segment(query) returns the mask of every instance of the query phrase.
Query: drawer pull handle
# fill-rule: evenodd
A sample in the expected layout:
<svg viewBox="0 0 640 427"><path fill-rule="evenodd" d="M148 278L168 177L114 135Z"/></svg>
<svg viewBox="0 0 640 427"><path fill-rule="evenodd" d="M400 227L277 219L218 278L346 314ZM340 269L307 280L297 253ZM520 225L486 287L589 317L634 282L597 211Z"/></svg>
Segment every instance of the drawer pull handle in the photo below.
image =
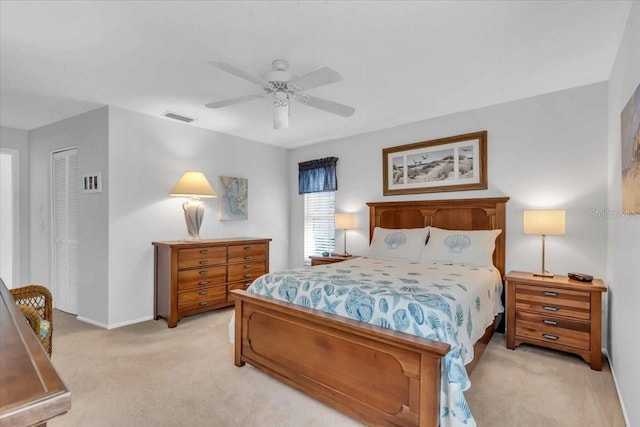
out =
<svg viewBox="0 0 640 427"><path fill-rule="evenodd" d="M200 302L199 305L202 306L207 306L208 304L208 302L206 301L202 301L204 302Z"/></svg>
<svg viewBox="0 0 640 427"><path fill-rule="evenodd" d="M245 273L244 278L251 278L252 277L250 273L246 274Z"/></svg>
<svg viewBox="0 0 640 427"><path fill-rule="evenodd" d="M208 291L201 291L200 290L199 295L207 295L208 293Z"/></svg>
<svg viewBox="0 0 640 427"><path fill-rule="evenodd" d="M251 264L246 264L245 263L244 268L247 269L251 268Z"/></svg>
<svg viewBox="0 0 640 427"><path fill-rule="evenodd" d="M550 340L554 340L554 341L559 339L559 337L554 335L548 334L542 334L543 337Z"/></svg>
<svg viewBox="0 0 640 427"><path fill-rule="evenodd" d="M252 247L250 246L246 246L245 245L244 250L251 250Z"/></svg>
<svg viewBox="0 0 640 427"><path fill-rule="evenodd" d="M246 260L251 260L252 258L252 256L248 255L243 258Z"/></svg>
<svg viewBox="0 0 640 427"><path fill-rule="evenodd" d="M207 254L208 252L208 250L207 249L203 249L198 252L201 254Z"/></svg>
<svg viewBox="0 0 640 427"><path fill-rule="evenodd" d="M556 297L557 296L557 292L548 291L544 291L543 294L543 295L548 296Z"/></svg>
<svg viewBox="0 0 640 427"><path fill-rule="evenodd" d="M202 260L198 262L200 263L198 264L203 265L205 265L209 262L206 260Z"/></svg>
<svg viewBox="0 0 640 427"><path fill-rule="evenodd" d="M245 288L246 287L250 286L252 282L250 281L246 282L244 284Z"/></svg>
<svg viewBox="0 0 640 427"><path fill-rule="evenodd" d="M544 319L543 322L544 324L557 326L558 324L558 322L553 320Z"/></svg>
<svg viewBox="0 0 640 427"><path fill-rule="evenodd" d="M208 270L203 270L199 271L200 276L201 275L204 275L208 273Z"/></svg>
<svg viewBox="0 0 640 427"><path fill-rule="evenodd" d="M545 306L547 305L543 306L543 309L550 311L558 312L556 311L560 310L556 307L554 306Z"/></svg>
<svg viewBox="0 0 640 427"><path fill-rule="evenodd" d="M210 282L206 281L200 281L198 284L198 285L203 286L208 284Z"/></svg>

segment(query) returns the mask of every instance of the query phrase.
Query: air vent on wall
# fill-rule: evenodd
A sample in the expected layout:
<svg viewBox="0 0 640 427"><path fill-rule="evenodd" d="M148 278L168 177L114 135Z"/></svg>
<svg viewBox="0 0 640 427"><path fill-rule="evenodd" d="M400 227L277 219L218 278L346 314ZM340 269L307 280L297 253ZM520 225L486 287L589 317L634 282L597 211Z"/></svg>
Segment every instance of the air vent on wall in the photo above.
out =
<svg viewBox="0 0 640 427"><path fill-rule="evenodd" d="M168 118L184 122L189 123L194 121L194 119L176 114L171 112L164 112L166 113L162 114L163 116Z"/></svg>

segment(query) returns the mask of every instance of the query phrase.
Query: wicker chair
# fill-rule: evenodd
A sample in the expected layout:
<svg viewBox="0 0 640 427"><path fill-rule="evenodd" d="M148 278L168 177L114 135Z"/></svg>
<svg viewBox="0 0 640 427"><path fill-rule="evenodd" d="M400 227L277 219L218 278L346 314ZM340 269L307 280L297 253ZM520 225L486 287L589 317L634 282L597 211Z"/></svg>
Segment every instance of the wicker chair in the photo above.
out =
<svg viewBox="0 0 640 427"><path fill-rule="evenodd" d="M41 342L43 347L47 352L50 358L52 353L53 313L52 295L46 287L38 285L29 285L19 288L10 289L10 291L20 309L27 319L34 332Z"/></svg>

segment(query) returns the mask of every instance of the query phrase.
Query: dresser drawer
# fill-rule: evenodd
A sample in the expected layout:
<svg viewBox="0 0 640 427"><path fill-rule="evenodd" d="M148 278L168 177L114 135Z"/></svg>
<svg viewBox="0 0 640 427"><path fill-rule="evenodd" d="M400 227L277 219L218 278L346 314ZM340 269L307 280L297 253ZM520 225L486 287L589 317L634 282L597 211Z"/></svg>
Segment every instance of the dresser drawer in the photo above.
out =
<svg viewBox="0 0 640 427"><path fill-rule="evenodd" d="M265 274L266 270L264 262L248 262L250 263L234 264L228 266L228 281L231 282L246 280L250 279L254 279L259 276Z"/></svg>
<svg viewBox="0 0 640 427"><path fill-rule="evenodd" d="M226 263L227 257L227 247L209 247L207 248L202 248L180 249L178 252L178 269L185 269L203 266L207 266Z"/></svg>
<svg viewBox="0 0 640 427"><path fill-rule="evenodd" d="M226 266L216 266L207 268L186 270L178 271L178 290L183 290L205 286L209 286L218 284L222 284L226 282Z"/></svg>
<svg viewBox="0 0 640 427"><path fill-rule="evenodd" d="M528 313L516 312L516 336L536 339L586 350L590 350L590 327L589 322L583 322L575 320L569 320L556 317L538 315Z"/></svg>
<svg viewBox="0 0 640 427"><path fill-rule="evenodd" d="M248 261L264 261L266 258L266 254L267 252L265 244L248 244L246 245L239 245L229 246L228 250L229 254L229 263L243 262Z"/></svg>
<svg viewBox="0 0 640 427"><path fill-rule="evenodd" d="M212 287L197 290L182 292L178 294L178 311L183 311L201 308L205 308L209 306L226 302L226 286L216 286Z"/></svg>
<svg viewBox="0 0 640 427"><path fill-rule="evenodd" d="M247 281L238 282L230 284L227 286L228 292L227 292L229 302L235 300L234 295L228 291L236 289L245 290L253 283L252 279Z"/></svg>
<svg viewBox="0 0 640 427"><path fill-rule="evenodd" d="M515 297L517 310L527 310L545 314L552 314L586 320L590 319L590 294L586 292L567 290L561 290L553 288L547 288L539 286L533 286L522 284L516 284L516 288Z"/></svg>

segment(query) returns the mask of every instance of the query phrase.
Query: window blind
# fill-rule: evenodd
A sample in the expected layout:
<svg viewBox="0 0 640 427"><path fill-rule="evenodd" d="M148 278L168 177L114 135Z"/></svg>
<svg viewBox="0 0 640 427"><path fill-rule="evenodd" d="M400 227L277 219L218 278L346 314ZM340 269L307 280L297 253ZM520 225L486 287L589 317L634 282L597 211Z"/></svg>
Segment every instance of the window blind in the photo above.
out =
<svg viewBox="0 0 640 427"><path fill-rule="evenodd" d="M307 265L310 261L308 256L320 256L324 252L335 252L335 192L318 192L312 193L304 194L304 258Z"/></svg>

